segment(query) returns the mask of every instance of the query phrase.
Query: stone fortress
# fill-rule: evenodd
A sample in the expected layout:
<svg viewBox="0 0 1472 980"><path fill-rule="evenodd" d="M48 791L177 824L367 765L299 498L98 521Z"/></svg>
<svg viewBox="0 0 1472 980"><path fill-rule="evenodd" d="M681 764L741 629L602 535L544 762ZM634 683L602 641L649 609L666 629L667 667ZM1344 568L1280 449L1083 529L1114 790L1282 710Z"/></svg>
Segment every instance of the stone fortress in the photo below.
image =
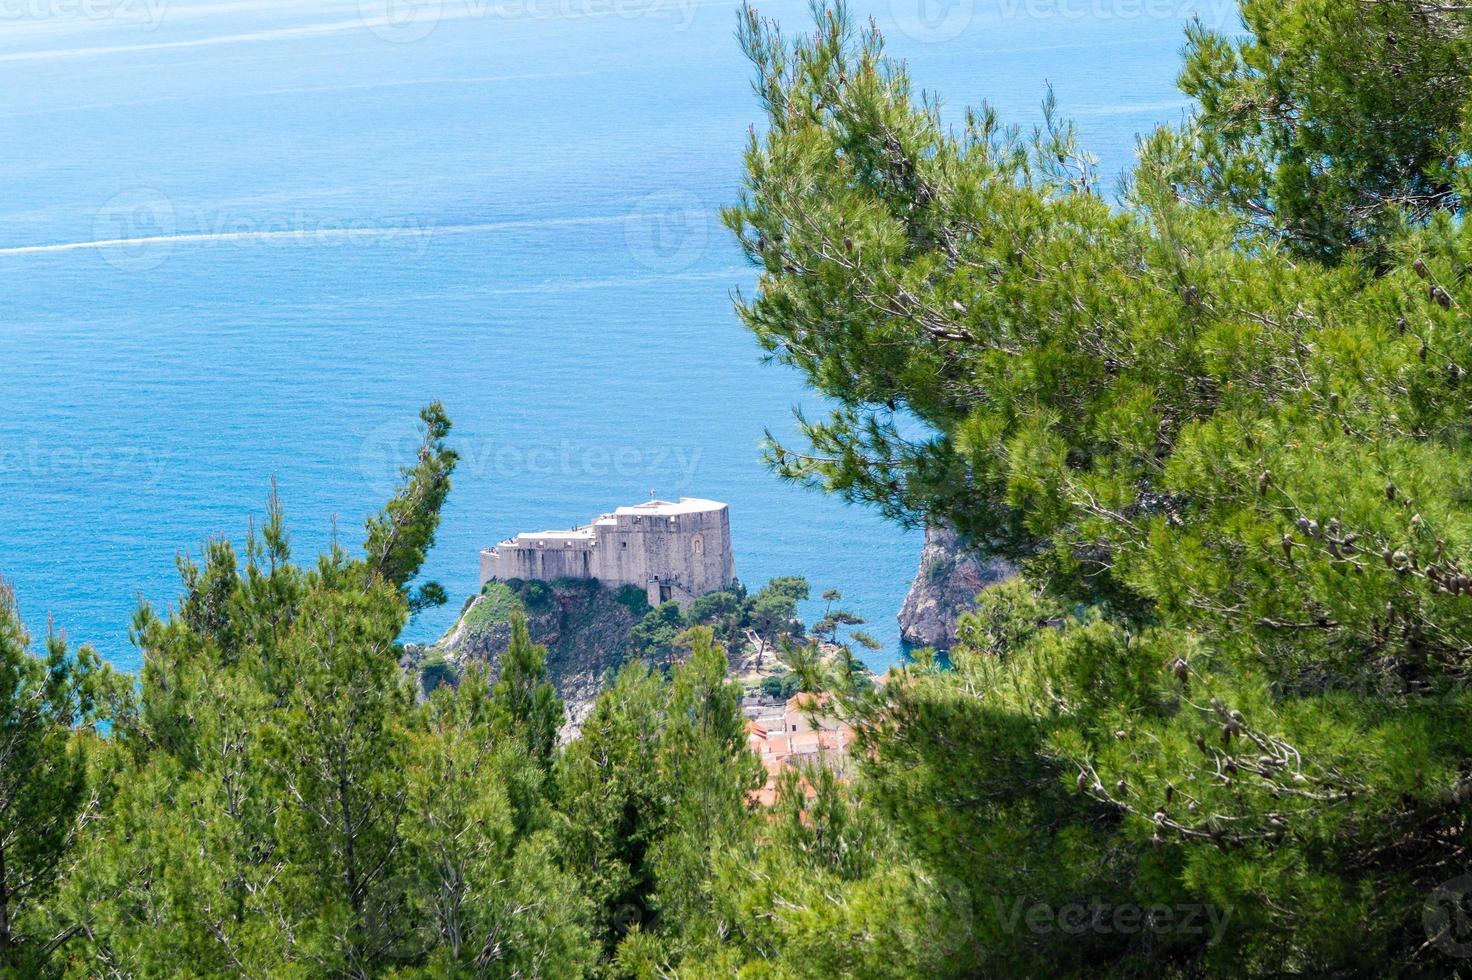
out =
<svg viewBox="0 0 1472 980"><path fill-rule="evenodd" d="M727 504L699 498L682 498L676 503L658 500L617 508L613 513L602 515L589 524L568 530L525 532L481 552L481 585L495 579L594 579L613 590L630 584L645 590L651 605L673 600L683 608L703 594L728 588L736 582Z"/></svg>

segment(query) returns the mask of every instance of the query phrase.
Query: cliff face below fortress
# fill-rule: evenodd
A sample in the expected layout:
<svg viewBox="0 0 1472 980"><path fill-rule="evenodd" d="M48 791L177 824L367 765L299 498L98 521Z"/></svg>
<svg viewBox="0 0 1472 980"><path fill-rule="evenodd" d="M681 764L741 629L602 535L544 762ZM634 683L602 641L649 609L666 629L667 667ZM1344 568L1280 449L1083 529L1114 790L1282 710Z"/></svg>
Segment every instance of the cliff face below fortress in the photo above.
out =
<svg viewBox="0 0 1472 980"><path fill-rule="evenodd" d="M1016 572L1006 560L988 557L970 549L954 530L944 527L928 527L917 574L898 615L903 641L916 647L928 646L947 651L956 641L956 620L961 614L974 608L977 594L989 586L1011 577Z"/></svg>
<svg viewBox="0 0 1472 980"><path fill-rule="evenodd" d="M711 628L727 656L728 678L740 686L747 701L764 704L783 702L797 690L797 676L770 636L758 641L749 618L775 583L751 598L742 590L726 593L726 600L703 610L700 619L673 611L676 603L664 603L659 614L651 617L646 592L630 584L612 590L595 580L562 579L551 581L511 579L490 581L465 604L455 625L431 646L406 645L401 663L407 674L416 680L422 698L442 685L456 685L472 665L486 665L494 682L511 641L511 619L518 608L524 614L531 641L546 648L547 674L565 705L564 739L572 737L580 728L610 676L635 657L629 647L636 646L652 669L664 670L684 654L676 632L696 623ZM853 669L839 645L817 641L818 666L824 670ZM643 620L638 640L631 636ZM802 632L796 619L788 624Z"/></svg>
<svg viewBox="0 0 1472 980"><path fill-rule="evenodd" d="M425 692L445 683L455 683L471 663L489 664L493 678L499 673L499 660L511 641L510 613L518 603L524 608L531 640L546 647L548 675L565 703L570 725L579 725L597 696L605 673L618 670L626 660L629 632L647 610L642 593L607 590L595 581L558 581L550 583L535 581L490 582L466 607L454 627L432 646L409 651Z"/></svg>

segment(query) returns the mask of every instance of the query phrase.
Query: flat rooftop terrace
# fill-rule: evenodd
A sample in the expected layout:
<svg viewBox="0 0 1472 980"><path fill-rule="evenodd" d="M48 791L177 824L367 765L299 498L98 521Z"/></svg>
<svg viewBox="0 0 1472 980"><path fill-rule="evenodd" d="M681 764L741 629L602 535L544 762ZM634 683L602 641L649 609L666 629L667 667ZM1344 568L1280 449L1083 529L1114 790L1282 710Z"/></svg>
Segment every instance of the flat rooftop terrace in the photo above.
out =
<svg viewBox="0 0 1472 980"><path fill-rule="evenodd" d="M723 510L727 505L721 502L702 498L682 498L678 501L652 500L634 505L620 506L612 513L602 514L589 524L570 529L545 530L534 532L521 532L513 537L501 541L498 546L535 545L539 542L592 540L596 537L595 526L614 524L619 516L670 517L687 514L708 513Z"/></svg>
<svg viewBox="0 0 1472 980"><path fill-rule="evenodd" d="M615 515L639 515L670 516L682 514L707 512L723 509L727 505L716 501L699 498L682 498L677 502L654 500L639 504L617 507Z"/></svg>

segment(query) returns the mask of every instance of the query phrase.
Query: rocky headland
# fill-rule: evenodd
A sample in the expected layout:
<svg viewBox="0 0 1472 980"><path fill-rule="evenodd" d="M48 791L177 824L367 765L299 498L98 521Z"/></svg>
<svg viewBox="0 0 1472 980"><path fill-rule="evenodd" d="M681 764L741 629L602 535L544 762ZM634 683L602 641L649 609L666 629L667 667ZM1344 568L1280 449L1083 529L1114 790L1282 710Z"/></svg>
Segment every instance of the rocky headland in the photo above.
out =
<svg viewBox="0 0 1472 980"><path fill-rule="evenodd" d="M749 697L781 703L798 689L797 673L781 654L780 642L785 639L814 654L817 667L829 671L841 662L841 647L823 636L809 635L799 619L786 617L796 610L790 601L775 603L780 612L774 619L771 613L775 583L751 597L741 587L709 597L686 612L676 612L672 602L653 611L643 591L635 587L607 588L595 580L559 579L551 582L513 579L490 581L466 603L457 622L433 645L406 645L403 666L416 678L422 699L443 684L455 685L473 663L487 665L493 679L499 672L501 658L511 643L511 616L518 608L525 616L531 641L547 648L547 674L567 708L566 738L576 733L610 676L631 659L640 658L659 670L684 654L678 634L689 625L709 625L726 651L730 676Z"/></svg>
<svg viewBox="0 0 1472 980"><path fill-rule="evenodd" d="M1005 560L984 555L974 549L953 529L939 525L926 528L924 545L915 579L898 615L902 639L912 647L930 647L947 651L956 641L956 622L960 615L975 608L976 596L984 589L1016 574L1013 566Z"/></svg>
<svg viewBox="0 0 1472 980"><path fill-rule="evenodd" d="M570 723L580 723L596 697L605 675L620 668L628 658L628 637L635 624L650 610L647 600L639 589L610 590L593 580L559 580L552 582L512 580L488 582L481 592L468 601L455 625L430 647L406 647L406 665L417 672L422 693L426 695L442 684L455 684L473 662L489 665L493 678L498 672L500 658L511 642L511 612L519 607L525 614L531 640L546 647L548 675L566 704Z"/></svg>

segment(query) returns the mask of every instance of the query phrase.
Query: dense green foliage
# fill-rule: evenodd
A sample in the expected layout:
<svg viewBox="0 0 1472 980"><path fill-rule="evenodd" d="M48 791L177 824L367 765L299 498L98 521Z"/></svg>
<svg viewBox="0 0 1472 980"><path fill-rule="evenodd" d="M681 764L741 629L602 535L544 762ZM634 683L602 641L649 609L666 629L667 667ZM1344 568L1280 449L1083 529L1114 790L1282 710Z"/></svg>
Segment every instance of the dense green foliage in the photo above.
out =
<svg viewBox="0 0 1472 980"><path fill-rule="evenodd" d="M534 758L484 736L499 718L538 708L534 657L497 689L472 681L418 709L400 666L397 637L419 595L408 588L434 536L455 456L442 442L449 423L436 405L424 413L424 442L399 494L370 522L362 558L335 548L310 568L293 564L281 506L273 497L262 532L247 539L243 568L228 542L211 542L202 568L183 561L184 596L167 619L142 608L134 632L145 659L137 710L116 718L110 767L98 784L111 798L79 846L76 868L55 896L52 913L77 933L56 969L74 975L369 975L439 964L436 974L481 962L503 966L540 956L581 963L581 909L563 904L535 922L524 921L503 895L483 902L496 877L522 868L527 884L557 876L546 841L514 809L524 784L536 785ZM499 939L507 931L536 937L512 950Z"/></svg>
<svg viewBox="0 0 1472 980"><path fill-rule="evenodd" d="M1355 249L1375 265L1392 265L1397 235L1439 212L1456 213L1465 199L1466 110L1472 95L1472 37L1468 34L1466 11L1419 0L1350 3L1345 0L1246 0L1241 9L1249 35L1239 43L1200 28L1191 29L1181 89L1199 102L1200 112L1186 132L1192 144L1192 167L1179 177L1195 204L1228 208L1250 221L1254 230L1284 243L1294 253L1334 262Z"/></svg>
<svg viewBox="0 0 1472 980"><path fill-rule="evenodd" d="M294 562L279 500L240 552L221 539L180 565L182 595L165 616L143 606L133 626L144 669L132 685L53 635L38 655L0 589L0 976L694 977L1447 975L1466 970L1472 791L1472 498L1469 494L1472 234L1461 210L1472 187L1468 11L1411 0L1247 0L1244 39L1191 30L1181 85L1201 103L1188 123L1151 134L1118 201L1107 200L1069 128L1054 117L1028 140L981 108L953 130L841 8L817 8L817 32L793 42L749 12L741 29L768 124L751 138L744 198L727 216L762 277L739 311L767 351L836 403L829 417L802 422L809 446L770 448L777 471L912 523L943 522L1021 565L1023 576L983 592L946 664L926 653L876 686L848 650L866 642L836 591L811 629L797 619L809 583L791 578L649 610L630 592L638 659L613 678L574 738L523 615L553 601L545 583L495 583L482 606L512 627L494 676L477 667L417 702L398 638L414 611L446 598L434 583L417 584L456 465L443 409L426 409L422 447L356 553L336 545L310 565ZM847 771L784 772L773 811L750 802L767 776L749 746L727 652L779 650L791 673L770 678L774 694L822 690L858 731Z"/></svg>
<svg viewBox="0 0 1472 980"><path fill-rule="evenodd" d="M108 714L121 693L120 683L88 647L70 657L64 640L54 633L48 637L44 656L33 655L9 588L0 581L0 976L24 976L38 971L56 949L73 936L73 929L50 920L43 908L64 871L81 825L97 815L99 801L88 785L87 770L99 751L95 723Z"/></svg>
<svg viewBox="0 0 1472 980"><path fill-rule="evenodd" d="M650 611L631 629L628 642L630 651L637 657L659 662L667 661L672 655L685 625L685 618L675 601L665 601L657 608Z"/></svg>
<svg viewBox="0 0 1472 980"><path fill-rule="evenodd" d="M947 674L921 665L854 708L875 720L868 790L910 848L970 895L976 947L954 968L1038 972L1448 973L1456 964L1422 907L1468 867L1472 789L1471 501L1467 494L1472 236L1461 211L1469 183L1469 12L1455 6L1354 0L1249 0L1241 41L1193 28L1182 83L1202 104L1188 124L1149 135L1119 201L1107 200L1069 127L1054 117L1028 140L982 108L953 129L912 97L904 70L883 58L881 38L824 8L814 35L791 42L751 13L742 30L769 125L751 139L746 192L727 220L763 274L739 312L765 348L838 404L827 418L801 420L808 446L770 446L779 474L877 506L898 521L947 523L1023 566L1026 582L989 595ZM1112 908L1207 908L1230 916L1223 943L1179 929L1045 930L1009 918L1012 898L1050 911L1082 899Z"/></svg>
<svg viewBox="0 0 1472 980"><path fill-rule="evenodd" d="M398 638L423 587L411 587L434 533L456 457L445 443L449 422L437 406L425 411L423 447L386 512L371 518L361 556L336 547L308 567L293 562L281 501L271 496L264 525L246 539L243 562L228 541L209 541L201 563L180 559L183 595L166 617L141 607L133 631L145 663L136 687L53 635L43 657L31 653L9 592L0 590L0 659L7 697L0 727L0 976L550 977L651 972L720 944L730 929L718 880L732 854L749 853L764 823L747 798L766 778L748 745L738 686L728 682L726 650L709 627L690 627L679 611L678 662L665 671L634 661L613 681L570 746L558 746L565 711L547 676L546 651L529 637L524 610L551 599L547 583L501 583L512 637L493 678L479 665L417 704ZM707 612L746 600L734 594L704 603ZM103 718L113 726L110 739L96 734Z"/></svg>
<svg viewBox="0 0 1472 980"><path fill-rule="evenodd" d="M753 642L763 650L776 643L802 638L806 630L798 614L798 603L809 599L810 587L806 580L797 576L782 576L772 580L754 594L738 583L732 588L701 596L691 603L688 610L682 610L676 602L668 601L646 613L630 632L629 647L633 655L656 662L668 659L677 648L680 638L690 626L704 626L710 628L715 639L732 650Z"/></svg>
<svg viewBox="0 0 1472 980"><path fill-rule="evenodd" d="M535 580L510 579L505 581L493 580L486 582L478 595L468 596L460 618L460 625L472 630L511 622L513 615L519 612L528 616L535 616L553 611L558 607L551 583ZM591 583L580 583L575 586L582 589ZM572 583L557 583L564 586Z"/></svg>

